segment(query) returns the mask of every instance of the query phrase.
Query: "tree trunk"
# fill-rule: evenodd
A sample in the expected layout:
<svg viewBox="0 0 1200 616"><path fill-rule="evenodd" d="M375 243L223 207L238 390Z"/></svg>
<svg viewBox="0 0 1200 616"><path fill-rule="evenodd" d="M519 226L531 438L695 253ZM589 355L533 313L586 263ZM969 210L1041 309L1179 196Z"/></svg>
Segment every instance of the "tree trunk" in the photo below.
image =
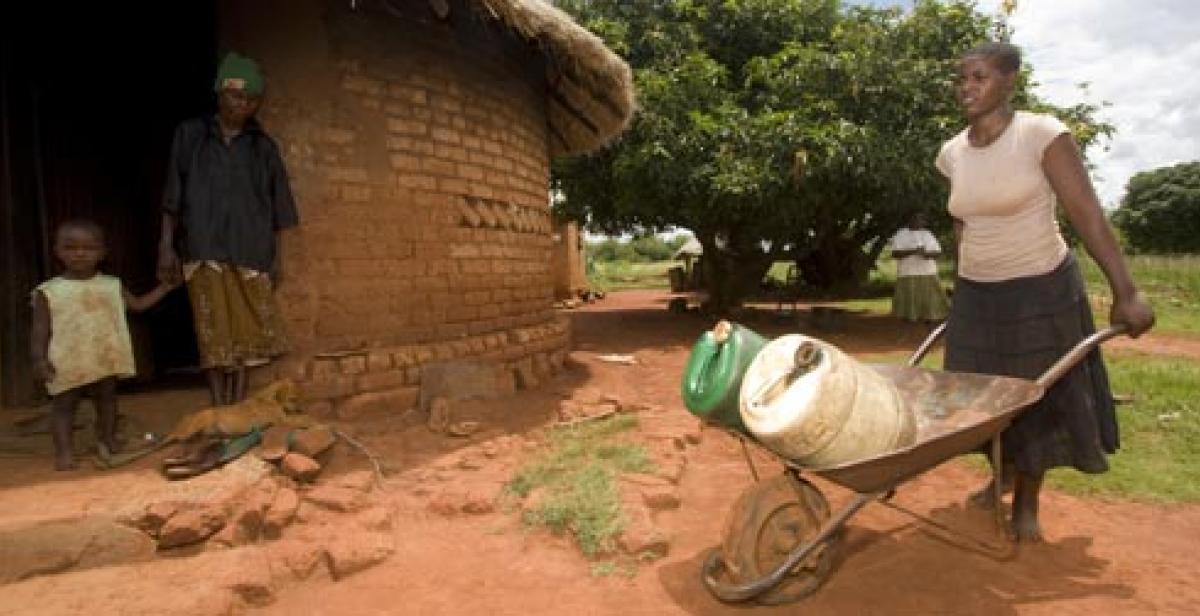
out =
<svg viewBox="0 0 1200 616"><path fill-rule="evenodd" d="M796 260L796 265L805 283L818 289L830 292L850 292L860 289L866 281L873 261L861 249L855 242L844 238L835 238L825 242Z"/></svg>
<svg viewBox="0 0 1200 616"><path fill-rule="evenodd" d="M709 295L706 309L713 314L725 316L732 310L741 306L746 297L756 290L774 260L772 255L765 252L753 242L737 245L736 240L732 241L723 249L717 246L716 233L701 233L696 234L704 250L703 259L703 269L705 289Z"/></svg>

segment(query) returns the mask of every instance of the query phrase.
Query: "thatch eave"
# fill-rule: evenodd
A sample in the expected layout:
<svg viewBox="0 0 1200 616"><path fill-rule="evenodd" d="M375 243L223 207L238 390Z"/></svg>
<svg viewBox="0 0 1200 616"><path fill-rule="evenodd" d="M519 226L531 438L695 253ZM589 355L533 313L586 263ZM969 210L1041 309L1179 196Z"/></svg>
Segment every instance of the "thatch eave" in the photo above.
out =
<svg viewBox="0 0 1200 616"><path fill-rule="evenodd" d="M575 22L570 16L543 0L472 0L482 13L501 22L507 27L538 46L547 57L549 91L547 95L548 121L551 129L550 152L552 156L583 154L597 150L610 143L628 127L636 107L631 69L625 61L607 47L601 39Z"/></svg>

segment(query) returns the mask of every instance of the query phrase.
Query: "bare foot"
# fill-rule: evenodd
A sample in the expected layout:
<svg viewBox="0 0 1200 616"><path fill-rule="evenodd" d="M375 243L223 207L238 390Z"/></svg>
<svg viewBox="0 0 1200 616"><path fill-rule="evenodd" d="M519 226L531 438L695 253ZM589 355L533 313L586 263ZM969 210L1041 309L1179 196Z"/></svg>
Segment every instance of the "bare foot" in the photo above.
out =
<svg viewBox="0 0 1200 616"><path fill-rule="evenodd" d="M994 488L993 489L994 481L988 483L985 487L971 494L969 498L969 503L981 509L990 510L996 506Z"/></svg>
<svg viewBox="0 0 1200 616"><path fill-rule="evenodd" d="M113 456L112 447L101 441L96 443L96 451L97 457L101 462L105 464L109 463Z"/></svg>
<svg viewBox="0 0 1200 616"><path fill-rule="evenodd" d="M994 479L984 487L978 491L971 494L969 498L969 503L981 509L990 510L996 507L994 485ZM1013 488L1011 482L1005 482L1002 486L1003 493L1011 493Z"/></svg>
<svg viewBox="0 0 1200 616"><path fill-rule="evenodd" d="M1011 525L1016 541L1026 543L1041 543L1043 538L1038 519L1037 514L1017 509L1013 514Z"/></svg>

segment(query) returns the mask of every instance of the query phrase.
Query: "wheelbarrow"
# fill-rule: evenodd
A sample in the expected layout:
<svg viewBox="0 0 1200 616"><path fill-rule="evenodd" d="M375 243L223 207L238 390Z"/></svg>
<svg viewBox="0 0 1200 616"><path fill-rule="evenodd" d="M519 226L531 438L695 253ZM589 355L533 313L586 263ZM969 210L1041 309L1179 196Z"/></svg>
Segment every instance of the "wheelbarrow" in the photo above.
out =
<svg viewBox="0 0 1200 616"><path fill-rule="evenodd" d="M728 518L721 548L710 551L702 567L702 581L717 598L726 602L756 601L767 605L797 601L815 592L833 571L846 523L868 503L880 502L946 532L958 534L953 529L889 502L898 486L958 455L984 449L989 443L992 468L1003 468L999 435L1027 408L1041 398L1046 390L1100 344L1126 331L1124 326L1109 327L1084 339L1035 380L965 373L949 373L917 367L946 329L943 323L924 340L905 365L871 366L893 382L918 416L918 435L912 445L866 459L824 468L804 467L770 450L749 434L721 427L741 441L746 460L756 482L740 496ZM814 475L855 492L855 497L833 514L827 499L805 476ZM761 480L748 448L763 450L784 466L783 474ZM995 521L1000 532L1005 533L1000 482L994 482ZM986 552L998 552L993 544L975 541Z"/></svg>

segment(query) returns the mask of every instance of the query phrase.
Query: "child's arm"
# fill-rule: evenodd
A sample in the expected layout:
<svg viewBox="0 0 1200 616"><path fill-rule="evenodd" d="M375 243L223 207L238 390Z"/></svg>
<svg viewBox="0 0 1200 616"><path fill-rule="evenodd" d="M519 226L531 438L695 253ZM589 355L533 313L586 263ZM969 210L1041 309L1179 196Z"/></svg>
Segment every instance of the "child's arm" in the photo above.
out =
<svg viewBox="0 0 1200 616"><path fill-rule="evenodd" d="M41 291L34 291L32 295L32 305L33 311L30 338L30 348L32 364L35 377L44 382L53 379L55 372L54 367L48 359L48 350L51 332L51 320L47 300Z"/></svg>
<svg viewBox="0 0 1200 616"><path fill-rule="evenodd" d="M122 294L124 302L128 310L135 312L142 312L156 304L170 291L176 286L168 283L160 283L157 287L148 293L140 296L134 296L122 285Z"/></svg>

